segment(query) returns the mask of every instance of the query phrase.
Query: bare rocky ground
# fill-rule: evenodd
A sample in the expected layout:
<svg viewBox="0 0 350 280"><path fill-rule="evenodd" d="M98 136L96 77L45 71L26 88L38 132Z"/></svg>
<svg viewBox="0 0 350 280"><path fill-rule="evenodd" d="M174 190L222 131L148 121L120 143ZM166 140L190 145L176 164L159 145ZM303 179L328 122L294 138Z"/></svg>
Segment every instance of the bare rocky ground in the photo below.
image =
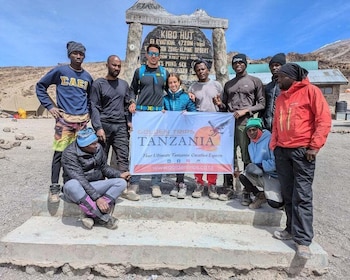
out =
<svg viewBox="0 0 350 280"><path fill-rule="evenodd" d="M316 178L314 184L314 217L315 241L319 243L329 255L329 271L325 275L307 277L310 279L330 280L337 279L349 279L350 271L350 225L349 221L350 211L348 201L350 174L350 152L348 147L350 140L350 121L334 121L333 131L329 136L327 144L319 154L317 160ZM4 236L31 217L31 200L39 195L46 194L48 190L51 158L52 154L51 147L54 123L53 119L22 119L15 121L9 118L0 118L0 138L12 142L16 141L15 136L21 132L28 136L33 136L35 140L20 140L22 145L5 150L0 148L0 214L1 218L0 237ZM60 271L54 274L37 272L32 268L26 268L3 264L0 267L0 279L6 280L43 279L107 279L99 275L90 274L83 276L76 276ZM155 272L136 271L119 279L156 279L160 280L167 279L180 280L213 279L203 273L197 276L179 276L175 277L160 275L156 276ZM288 275L284 272L271 270L258 270L238 275L231 279L287 279ZM305 279L306 276L301 275L293 279ZM3 132L4 127L10 128L10 132Z"/></svg>

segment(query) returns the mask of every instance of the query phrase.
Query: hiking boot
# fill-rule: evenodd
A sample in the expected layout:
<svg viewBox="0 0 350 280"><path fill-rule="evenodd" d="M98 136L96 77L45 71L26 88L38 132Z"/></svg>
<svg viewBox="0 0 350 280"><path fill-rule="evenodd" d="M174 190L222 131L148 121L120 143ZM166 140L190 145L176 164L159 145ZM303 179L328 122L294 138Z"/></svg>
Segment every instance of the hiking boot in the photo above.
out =
<svg viewBox="0 0 350 280"><path fill-rule="evenodd" d="M60 200L59 193L60 195L61 189L61 188L59 184L52 184L50 187L48 199L50 203L58 203Z"/></svg>
<svg viewBox="0 0 350 280"><path fill-rule="evenodd" d="M273 235L276 239L283 240L290 240L292 239L292 235L286 230L282 230L284 231L275 231Z"/></svg>
<svg viewBox="0 0 350 280"><path fill-rule="evenodd" d="M219 195L217 193L217 189L215 185L210 185L208 188L208 195L210 199L218 199Z"/></svg>
<svg viewBox="0 0 350 280"><path fill-rule="evenodd" d="M200 198L202 195L204 190L204 186L200 184L197 184L196 188L195 189L192 194L192 197L195 198Z"/></svg>
<svg viewBox="0 0 350 280"><path fill-rule="evenodd" d="M161 197L162 195L162 193L159 186L155 185L153 186L152 187L152 197L157 198Z"/></svg>
<svg viewBox="0 0 350 280"><path fill-rule="evenodd" d="M261 208L261 205L267 202L266 198L264 194L264 192L259 192L255 197L253 202L250 205L249 203L249 208L252 209L256 209Z"/></svg>
<svg viewBox="0 0 350 280"><path fill-rule="evenodd" d="M252 202L252 200L250 196L250 193L244 191L242 194L241 205L246 206L250 205Z"/></svg>
<svg viewBox="0 0 350 280"><path fill-rule="evenodd" d="M296 243L297 249L296 253L298 257L305 259L306 259L306 260L311 258L311 252L309 246L297 244Z"/></svg>
<svg viewBox="0 0 350 280"><path fill-rule="evenodd" d="M171 191L170 194L170 196L175 197L179 196L178 195L178 185L177 185L175 186L174 187Z"/></svg>
<svg viewBox="0 0 350 280"><path fill-rule="evenodd" d="M113 229L111 230L117 229L118 225L118 219L111 216L110 217L107 222L104 221L98 218L96 220L97 223L102 226L106 227L108 229Z"/></svg>
<svg viewBox="0 0 350 280"><path fill-rule="evenodd" d="M184 199L186 197L187 187L184 183L179 183L179 190L177 194L177 198L180 199Z"/></svg>
<svg viewBox="0 0 350 280"><path fill-rule="evenodd" d="M132 201L136 201L140 200L140 195L137 194L139 187L139 185L135 184L130 184L126 192L123 192L123 197L127 199Z"/></svg>
<svg viewBox="0 0 350 280"><path fill-rule="evenodd" d="M83 226L88 229L92 229L94 224L94 219L89 217L85 217L81 219Z"/></svg>
<svg viewBox="0 0 350 280"><path fill-rule="evenodd" d="M219 195L218 200L222 201L226 201L230 199L233 199L235 196L234 189L233 191L233 186L229 186L227 187L223 187L223 192Z"/></svg>

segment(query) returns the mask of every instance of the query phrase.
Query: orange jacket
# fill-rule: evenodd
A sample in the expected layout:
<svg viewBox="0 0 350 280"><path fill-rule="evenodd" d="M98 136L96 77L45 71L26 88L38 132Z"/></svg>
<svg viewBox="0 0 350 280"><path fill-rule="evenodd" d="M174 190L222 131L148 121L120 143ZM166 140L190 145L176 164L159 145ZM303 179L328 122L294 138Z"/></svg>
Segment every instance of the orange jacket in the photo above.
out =
<svg viewBox="0 0 350 280"><path fill-rule="evenodd" d="M290 88L286 91L282 91L280 95L276 100L276 104L273 125L272 135L270 143L270 148L274 150L276 146L290 148L305 147L319 150L325 144L327 136L330 131L331 125L331 118L330 109L320 89L310 83L308 77L303 80L294 82Z"/></svg>

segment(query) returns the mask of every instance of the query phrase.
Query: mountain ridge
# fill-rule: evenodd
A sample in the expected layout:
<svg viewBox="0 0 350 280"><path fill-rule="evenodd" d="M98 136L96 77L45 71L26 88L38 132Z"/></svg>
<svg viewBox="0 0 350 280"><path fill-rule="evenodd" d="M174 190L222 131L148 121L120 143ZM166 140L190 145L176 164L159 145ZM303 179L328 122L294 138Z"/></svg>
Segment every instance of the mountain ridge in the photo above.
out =
<svg viewBox="0 0 350 280"><path fill-rule="evenodd" d="M36 99L35 88L37 81L51 69L56 66L44 67L22 66L24 67L0 67L0 110L6 110L3 104L7 101L17 96ZM346 39L327 44L313 52L304 54L292 52L286 54L287 61L318 61L319 69L339 69L348 80L350 80L350 39ZM106 69L105 62L90 62L88 63L84 63L84 69L90 72L94 79L106 76ZM256 60L252 60L247 57L248 63L268 63L272 56L271 56ZM237 52L230 51L227 55L227 60L229 66L231 64L232 58ZM350 88L349 84L341 87L341 92L344 92ZM49 90L50 95L54 94L54 87L50 87ZM123 79L123 67L120 76Z"/></svg>

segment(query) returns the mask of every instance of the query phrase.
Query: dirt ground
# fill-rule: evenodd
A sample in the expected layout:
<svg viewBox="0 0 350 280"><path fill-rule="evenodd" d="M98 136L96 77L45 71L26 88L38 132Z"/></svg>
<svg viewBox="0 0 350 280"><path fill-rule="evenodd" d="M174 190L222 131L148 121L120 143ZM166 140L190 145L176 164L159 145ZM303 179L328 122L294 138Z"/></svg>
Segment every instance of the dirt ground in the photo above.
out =
<svg viewBox="0 0 350 280"><path fill-rule="evenodd" d="M319 243L328 254L329 258L329 272L324 275L311 277L319 280L350 279L350 225L349 221L350 209L348 204L350 175L350 152L348 146L350 142L350 121L334 121L332 131L325 146L317 157L316 177L314 183L314 217L315 241ZM35 140L20 140L21 145L7 150L0 148L0 214L1 218L0 237L4 236L31 217L31 200L39 195L47 193L50 180L50 166L52 154L51 147L54 123L54 119L22 119L15 121L8 118L0 118L0 139L12 142L16 141L15 136L23 133L27 136L33 136ZM51 276L43 274L29 275L20 268L9 265L0 265L0 279L83 279L78 277L70 277L62 274ZM285 279L286 275L276 272L254 273L233 279ZM148 277L133 275L122 279L153 279ZM88 279L101 279L97 276L93 276ZM10 132L4 132L4 128L9 128ZM198 279L209 279L206 275ZM158 280L171 278L157 277ZM294 279L303 279L302 275ZM184 277L172 279L190 279Z"/></svg>

